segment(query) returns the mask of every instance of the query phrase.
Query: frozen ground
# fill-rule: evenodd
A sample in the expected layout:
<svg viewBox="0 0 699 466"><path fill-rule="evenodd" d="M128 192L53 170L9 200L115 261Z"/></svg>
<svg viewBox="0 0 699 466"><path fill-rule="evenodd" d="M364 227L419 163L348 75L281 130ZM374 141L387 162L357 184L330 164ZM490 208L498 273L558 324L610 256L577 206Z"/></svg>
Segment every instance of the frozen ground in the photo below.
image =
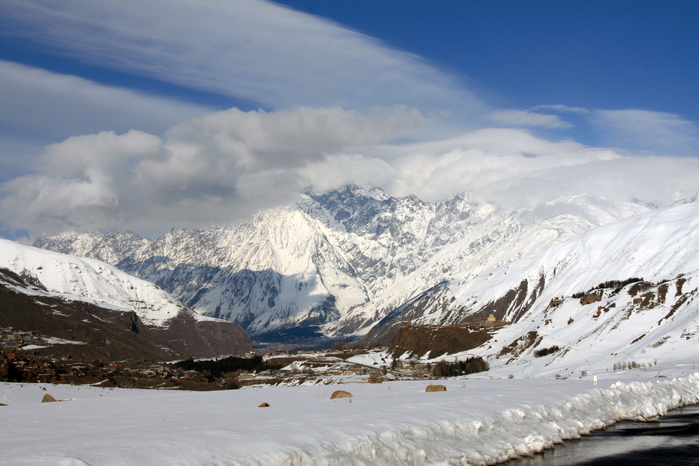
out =
<svg viewBox="0 0 699 466"><path fill-rule="evenodd" d="M636 370L598 378L596 386L591 376L579 380L483 378L320 386L253 388L232 391L200 392L106 389L90 387L0 383L0 421L0 464L7 465L308 465L380 464L488 464L531 453L621 419L651 418L672 408L699 402L699 374L689 374L691 366L661 369L666 378L658 378L658 370ZM352 399L329 400L331 393L339 387L354 394ZM445 384L447 392L424 393L428 383ZM40 403L45 393L65 402ZM270 407L258 408L265 401Z"/></svg>

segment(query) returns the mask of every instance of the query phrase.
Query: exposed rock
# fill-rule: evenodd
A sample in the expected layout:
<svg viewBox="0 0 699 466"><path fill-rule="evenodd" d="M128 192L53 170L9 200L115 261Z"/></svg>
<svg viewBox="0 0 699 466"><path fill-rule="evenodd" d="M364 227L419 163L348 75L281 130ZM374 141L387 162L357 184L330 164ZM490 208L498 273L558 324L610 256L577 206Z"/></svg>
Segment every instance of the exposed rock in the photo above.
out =
<svg viewBox="0 0 699 466"><path fill-rule="evenodd" d="M330 399L351 398L353 397L352 394L346 391L342 390L338 390L334 392L333 393Z"/></svg>
<svg viewBox="0 0 699 466"><path fill-rule="evenodd" d="M493 331L505 323L495 323L487 328L482 324L474 323L442 327L432 326L420 326L414 325L401 328L389 347L389 351L395 359L406 352L410 352L417 357L421 357L430 351L430 358L435 358L445 354L452 354L472 349L480 346L489 340Z"/></svg>
<svg viewBox="0 0 699 466"><path fill-rule="evenodd" d="M446 391L446 387L443 385L428 385L425 391L428 392L433 392Z"/></svg>
<svg viewBox="0 0 699 466"><path fill-rule="evenodd" d="M198 321L188 313L182 312L168 322L162 327L150 327L151 332L178 351L188 354L196 358L204 358L217 357L223 355L240 355L254 349L250 338L240 326L232 322L218 321Z"/></svg>
<svg viewBox="0 0 699 466"><path fill-rule="evenodd" d="M25 288L30 292L28 284L18 275L6 269L0 268L0 326L26 331L34 331L44 335L80 342L85 344L56 344L43 348L36 349L40 355L51 355L55 357L74 357L84 360L96 360L102 362L132 358L146 357L156 360L167 360L183 357L174 352L163 349L165 345L152 334L134 311L125 312L102 308L93 304L80 301L67 301L54 297L25 294L20 291Z"/></svg>
<svg viewBox="0 0 699 466"><path fill-rule="evenodd" d="M271 406L267 403L265 402L261 404L257 407L262 408L269 407Z"/></svg>
<svg viewBox="0 0 699 466"><path fill-rule="evenodd" d="M601 294L599 293L588 293L580 299L580 304L583 305L591 304L597 302L601 301Z"/></svg>
<svg viewBox="0 0 699 466"><path fill-rule="evenodd" d="M45 394L41 402L44 403L52 402L56 402L57 400L49 394Z"/></svg>

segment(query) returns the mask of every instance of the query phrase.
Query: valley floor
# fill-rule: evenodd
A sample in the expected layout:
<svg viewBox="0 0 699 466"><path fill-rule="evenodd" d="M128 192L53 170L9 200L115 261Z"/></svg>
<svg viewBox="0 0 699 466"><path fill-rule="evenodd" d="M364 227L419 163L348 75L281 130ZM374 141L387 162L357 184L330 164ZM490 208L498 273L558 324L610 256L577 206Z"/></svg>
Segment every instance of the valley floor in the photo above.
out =
<svg viewBox="0 0 699 466"><path fill-rule="evenodd" d="M499 379L471 377L437 381L408 381L373 384L363 383L323 386L271 387L211 392L112 389L84 386L0 383L0 410L0 465L264 465L287 464L490 464L541 450L622 419L650 419L680 405L699 403L699 373L691 375L691 364L658 370L636 370L600 377L596 386L591 376L575 380L505 378ZM354 397L333 400L329 398L335 389L350 391ZM425 393L427 384L445 384L447 391ZM45 393L62 402L40 403ZM266 402L270 407L257 407Z"/></svg>

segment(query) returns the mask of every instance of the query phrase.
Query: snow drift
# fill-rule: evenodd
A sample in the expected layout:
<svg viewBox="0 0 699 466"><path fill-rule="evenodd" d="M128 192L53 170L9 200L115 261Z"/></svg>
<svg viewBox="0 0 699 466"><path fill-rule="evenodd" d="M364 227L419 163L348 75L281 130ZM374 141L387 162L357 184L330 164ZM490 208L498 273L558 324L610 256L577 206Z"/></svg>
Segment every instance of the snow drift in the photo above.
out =
<svg viewBox="0 0 699 466"><path fill-rule="evenodd" d="M473 379L445 380L446 392L425 393L425 382L344 385L354 394L352 400L330 400L329 387L310 386L251 389L210 393L119 390L50 385L46 388L56 399L71 400L62 403L40 404L44 392L39 385L0 384L0 399L9 406L0 407L11 422L0 423L0 436L3 440L0 464L25 465L70 464L116 466L135 464L188 466L217 464L236 465L340 465L349 464L386 465L461 464L488 465L540 451L566 439L573 439L622 419L650 420L670 409L699 402L699 373L658 383L646 372L642 381L632 382L628 374L606 388L594 389L591 380L571 381L520 379ZM28 449L26 439L42 439ZM260 410L260 402L267 402L270 406Z"/></svg>

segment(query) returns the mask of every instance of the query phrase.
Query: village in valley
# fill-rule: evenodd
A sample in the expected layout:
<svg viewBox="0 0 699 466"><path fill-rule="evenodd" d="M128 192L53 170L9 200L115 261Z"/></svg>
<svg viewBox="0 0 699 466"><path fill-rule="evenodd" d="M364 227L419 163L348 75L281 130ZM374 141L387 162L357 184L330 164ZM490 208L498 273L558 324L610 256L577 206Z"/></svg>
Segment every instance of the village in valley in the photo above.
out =
<svg viewBox="0 0 699 466"><path fill-rule="evenodd" d="M197 360L189 359L167 362L159 362L146 358L116 362L84 361L72 356L51 357L50 348L63 345L78 345L82 342L65 341L42 335L36 332L22 332L10 328L0 328L0 381L82 384L105 387L204 390L235 389L246 386L269 385L291 386L348 383L380 383L385 381L431 379L432 365L413 358L392 358L385 347L351 348L343 344L336 344L333 349L313 349L278 351L263 353L249 352L241 356L224 355L210 360Z"/></svg>

